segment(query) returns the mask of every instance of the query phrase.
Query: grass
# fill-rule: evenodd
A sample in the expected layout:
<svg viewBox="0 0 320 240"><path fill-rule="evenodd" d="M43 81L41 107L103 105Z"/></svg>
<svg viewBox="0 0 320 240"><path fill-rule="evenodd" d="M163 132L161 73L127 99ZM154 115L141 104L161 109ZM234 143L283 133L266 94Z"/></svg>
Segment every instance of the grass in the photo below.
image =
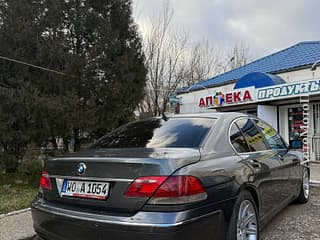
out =
<svg viewBox="0 0 320 240"><path fill-rule="evenodd" d="M1 173L1 168L0 171L0 188L3 185L7 185L15 182L17 174L15 173L7 173L5 174Z"/></svg>
<svg viewBox="0 0 320 240"><path fill-rule="evenodd" d="M3 214L22 209L30 207L31 202L36 195L38 191L38 188L35 188L31 186L23 184L7 184L9 185L4 185L0 186L0 214Z"/></svg>

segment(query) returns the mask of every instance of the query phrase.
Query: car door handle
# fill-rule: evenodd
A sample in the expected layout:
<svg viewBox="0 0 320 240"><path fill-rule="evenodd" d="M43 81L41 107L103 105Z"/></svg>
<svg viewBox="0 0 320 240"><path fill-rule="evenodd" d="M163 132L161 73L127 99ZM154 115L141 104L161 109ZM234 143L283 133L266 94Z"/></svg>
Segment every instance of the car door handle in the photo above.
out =
<svg viewBox="0 0 320 240"><path fill-rule="evenodd" d="M258 161L254 159L250 159L249 162L250 165L255 168L260 169L261 169L261 163Z"/></svg>

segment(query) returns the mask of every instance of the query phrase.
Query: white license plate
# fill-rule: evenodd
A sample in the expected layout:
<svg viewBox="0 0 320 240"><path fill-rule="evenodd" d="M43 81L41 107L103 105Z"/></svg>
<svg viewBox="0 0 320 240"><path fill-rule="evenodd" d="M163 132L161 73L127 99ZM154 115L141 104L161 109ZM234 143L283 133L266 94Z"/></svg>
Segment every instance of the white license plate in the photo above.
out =
<svg viewBox="0 0 320 240"><path fill-rule="evenodd" d="M108 194L109 188L109 183L105 182L99 182L83 181L79 181L69 180L65 179L61 190L61 196L78 197L85 198L98 199L102 200L106 199Z"/></svg>

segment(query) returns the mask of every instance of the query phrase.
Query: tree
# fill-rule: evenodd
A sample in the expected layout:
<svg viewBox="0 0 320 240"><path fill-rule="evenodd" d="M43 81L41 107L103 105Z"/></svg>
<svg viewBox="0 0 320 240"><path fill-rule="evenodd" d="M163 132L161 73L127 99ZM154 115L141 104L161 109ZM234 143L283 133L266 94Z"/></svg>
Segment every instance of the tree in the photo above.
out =
<svg viewBox="0 0 320 240"><path fill-rule="evenodd" d="M144 100L139 104L138 111L141 118L160 115L167 110L169 96L173 94L179 87L184 87L193 85L199 82L215 76L224 72L231 68L241 66L247 63L249 60L248 54L249 50L244 44L237 45L230 51L223 51L214 45L212 41L206 40L191 42L189 35L186 31L178 31L172 24L174 12L170 6L169 1L165 1L159 12L159 16L151 16L149 21L145 25L139 26L143 36L143 47L146 57L145 64L148 70L146 87Z"/></svg>
<svg viewBox="0 0 320 240"><path fill-rule="evenodd" d="M189 41L188 34L185 32L178 32L171 28L171 22L173 15L173 11L170 7L167 1L160 12L159 19L150 21L151 28L145 31L144 32L143 47L146 57L145 65L146 65L148 72L148 79L145 91L145 98L143 102L141 102L139 107L140 115L151 115L155 116L159 115L166 110L169 95L173 93L183 80L183 75L181 71L184 62L185 54Z"/></svg>
<svg viewBox="0 0 320 240"><path fill-rule="evenodd" d="M144 57L141 47L141 42L131 15L131 0L125 0L89 1L81 0L59 1L59 4L52 0L46 3L46 27L44 39L52 45L58 45L58 47L50 47L55 62L61 62L61 59L56 60L55 49L62 49L69 54L66 56L65 73L78 77L76 90L82 103L78 105L82 110L95 109L94 117L90 121L94 126L89 127L99 135L131 119L138 102L143 98L143 90L145 83L146 70L144 66ZM87 123L87 117L83 117Z"/></svg>
<svg viewBox="0 0 320 240"><path fill-rule="evenodd" d="M32 1L22 0L0 0L0 43L2 47L0 51L0 56L5 56L54 70L50 71L19 64L11 61L0 61L0 91L0 96L3 101L0 105L0 149L7 154L18 156L22 154L24 149L29 142L41 143L50 137L61 136L68 136L72 132L85 132L100 136L109 130L131 119L138 102L142 100L145 83L146 72L140 38L131 16L131 0L107 0L103 1L85 0L36 0Z"/></svg>
<svg viewBox="0 0 320 240"><path fill-rule="evenodd" d="M228 52L227 57L228 58L230 62L229 63L231 64L228 64L226 70L231 70L240 67L249 63L252 59L251 55L250 54L250 50L249 46L248 46L243 43L239 43L241 44L235 44L235 46L229 50L229 54Z"/></svg>
<svg viewBox="0 0 320 240"><path fill-rule="evenodd" d="M27 135L27 130L29 126L33 124L34 120L30 114L32 108L37 106L29 97L30 95L26 88L30 89L28 82L32 77L27 66L22 66L13 62L1 59L0 64L1 73L0 78L0 84L1 88L0 95L1 100L0 109L0 140L1 154L8 170L13 170L17 167L18 160L22 153L24 147L30 139ZM0 3L0 45L1 43L0 55L32 62L32 57L37 48L37 39L40 34L39 24L35 20L41 11L35 3L30 4L26 1L17 1L13 0L9 2L2 0Z"/></svg>
<svg viewBox="0 0 320 240"><path fill-rule="evenodd" d="M183 86L190 86L207 79L215 75L223 72L223 67L221 63L223 55L219 48L214 46L209 40L204 40L199 42L195 42L190 48L190 53L187 57L185 62L184 67L181 71L183 74Z"/></svg>

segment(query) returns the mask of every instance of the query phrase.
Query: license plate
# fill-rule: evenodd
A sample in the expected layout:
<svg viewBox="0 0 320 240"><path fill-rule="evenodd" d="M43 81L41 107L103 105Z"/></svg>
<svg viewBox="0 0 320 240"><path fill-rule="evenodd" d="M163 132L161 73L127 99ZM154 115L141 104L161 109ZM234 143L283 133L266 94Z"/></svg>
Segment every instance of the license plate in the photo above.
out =
<svg viewBox="0 0 320 240"><path fill-rule="evenodd" d="M78 197L83 198L98 199L102 200L106 199L108 194L109 188L109 183L103 182L80 181L69 180L65 179L61 190L61 196Z"/></svg>

